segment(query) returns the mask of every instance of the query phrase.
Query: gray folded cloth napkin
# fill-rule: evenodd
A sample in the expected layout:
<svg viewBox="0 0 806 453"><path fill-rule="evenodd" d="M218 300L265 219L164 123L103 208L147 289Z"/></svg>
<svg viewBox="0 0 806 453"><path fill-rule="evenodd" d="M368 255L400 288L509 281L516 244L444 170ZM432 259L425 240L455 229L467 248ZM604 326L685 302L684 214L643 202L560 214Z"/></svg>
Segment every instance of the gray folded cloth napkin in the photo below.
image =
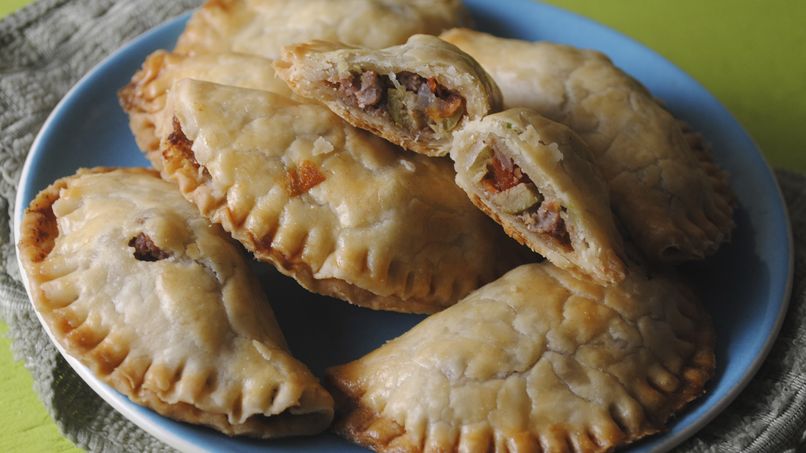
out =
<svg viewBox="0 0 806 453"><path fill-rule="evenodd" d="M33 378L35 390L63 434L78 446L91 451L170 451L168 447L127 420L98 397L71 369L50 342L35 315L22 286L15 256L12 223L15 194L23 163L34 138L51 110L77 80L103 58L132 38L168 19L199 5L199 0L160 1L156 0L111 1L107 0L41 0L0 21L0 199L0 273L0 316L8 324L15 357L24 361ZM795 237L795 280L789 312L778 339L767 361L742 395L709 425L677 449L681 451L710 452L769 452L800 451L806 448L806 300L804 274L806 218L806 176L778 170L777 176L789 208Z"/></svg>

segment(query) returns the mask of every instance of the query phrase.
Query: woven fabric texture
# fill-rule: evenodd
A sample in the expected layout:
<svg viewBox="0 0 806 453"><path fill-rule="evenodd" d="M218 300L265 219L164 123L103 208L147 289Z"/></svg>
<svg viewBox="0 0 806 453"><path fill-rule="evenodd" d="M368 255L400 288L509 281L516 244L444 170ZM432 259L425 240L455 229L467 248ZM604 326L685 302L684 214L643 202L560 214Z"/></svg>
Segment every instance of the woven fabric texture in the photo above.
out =
<svg viewBox="0 0 806 453"><path fill-rule="evenodd" d="M170 18L198 5L199 0L131 0L125 1L97 0L41 0L0 21L0 195L0 315L8 325L15 357L23 361L33 377L35 389L62 433L80 447L92 451L166 451L170 449L125 419L94 393L69 367L50 342L35 316L21 283L15 256L11 224L16 187L27 152L50 111L77 80L103 58L137 35ZM796 272L792 300L787 319L769 358L748 388L728 409L694 437L679 447L679 451L710 452L738 451L757 452L792 452L806 449L806 281L806 236L800 233L806 232L806 177L779 170L778 177L791 214L796 246Z"/></svg>
<svg viewBox="0 0 806 453"><path fill-rule="evenodd" d="M14 251L11 223L16 189L23 163L36 135L50 112L70 88L98 62L131 39L166 20L198 5L199 0L147 0L125 1L95 0L41 0L0 21L0 156L0 294L0 315L8 324L15 357L24 361L34 380L35 389L62 433L78 446L90 451L127 451L158 452L171 450L120 415L91 390L65 362L40 326L21 284Z"/></svg>

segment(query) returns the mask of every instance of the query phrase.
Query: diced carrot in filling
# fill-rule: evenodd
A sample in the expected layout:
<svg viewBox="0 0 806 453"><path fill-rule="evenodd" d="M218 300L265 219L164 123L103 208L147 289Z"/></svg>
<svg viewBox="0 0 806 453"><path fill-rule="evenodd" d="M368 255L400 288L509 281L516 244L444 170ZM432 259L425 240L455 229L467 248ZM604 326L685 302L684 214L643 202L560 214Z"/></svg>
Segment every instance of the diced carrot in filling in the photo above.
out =
<svg viewBox="0 0 806 453"><path fill-rule="evenodd" d="M435 122L443 119L452 117L459 113L463 113L464 107L464 98L448 89L437 82L435 78L431 77L426 80L428 91L434 96L429 96L429 102L426 108L426 115ZM418 88L418 95L420 90L422 88Z"/></svg>
<svg viewBox="0 0 806 453"><path fill-rule="evenodd" d="M482 181L488 191L496 193L504 191L523 183L532 183L530 179L523 173L519 166L513 163L511 159L496 152L495 157L488 165L488 172Z"/></svg>
<svg viewBox="0 0 806 453"><path fill-rule="evenodd" d="M326 177L322 174L314 163L306 160L300 164L298 168L288 168L286 176L286 184L289 194L294 197L305 193L317 185L325 181Z"/></svg>
<svg viewBox="0 0 806 453"><path fill-rule="evenodd" d="M356 72L347 77L326 83L336 89L342 102L348 105L379 115L388 114L396 125L413 133L432 133L441 134L454 129L465 114L465 101L462 96L442 85L433 77L427 79L415 73L404 71L394 75L394 80L388 75L379 75L376 71L368 70L360 73Z"/></svg>
<svg viewBox="0 0 806 453"><path fill-rule="evenodd" d="M487 164L487 171L481 182L484 188L491 196L491 201L501 203L508 203L512 206L500 206L505 212L514 213L521 219L528 230L537 233L548 235L565 247L571 248L571 241L562 214L566 210L558 201L546 199L543 194L539 193L530 178L511 159L500 152L493 146L493 156Z"/></svg>

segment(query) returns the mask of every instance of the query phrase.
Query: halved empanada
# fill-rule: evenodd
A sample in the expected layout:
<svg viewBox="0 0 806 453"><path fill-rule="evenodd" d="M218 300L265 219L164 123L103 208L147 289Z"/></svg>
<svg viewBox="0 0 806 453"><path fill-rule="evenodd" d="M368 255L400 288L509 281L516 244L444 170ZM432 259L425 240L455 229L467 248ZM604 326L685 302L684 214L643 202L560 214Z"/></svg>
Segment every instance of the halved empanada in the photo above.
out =
<svg viewBox="0 0 806 453"><path fill-rule="evenodd" d="M403 45L380 50L361 49L327 42L317 41L289 46L275 63L277 74L299 95L320 101L354 126L364 128L408 149L431 156L441 156L447 154L453 131L458 130L469 120L478 119L491 112L500 110L501 94L494 81L471 57L454 46L433 36L415 35Z"/></svg>
<svg viewBox="0 0 806 453"><path fill-rule="evenodd" d="M568 127L547 119L528 109L511 109L470 123L456 134L450 151L455 164L457 184L466 191L476 205L503 226L508 234L558 266L589 277L602 284L614 284L624 279L623 245L612 216L607 186L594 164L585 143Z"/></svg>
<svg viewBox="0 0 806 453"><path fill-rule="evenodd" d="M175 129L164 141L164 175L176 181L184 195L214 222L219 223L261 260L267 261L311 291L340 298L362 306L408 312L434 312L452 304L471 291L513 267L512 241L470 203L464 193L455 185L451 162L406 152L373 135L351 127L322 105L302 103L267 92L242 89L186 79L175 84L170 95Z"/></svg>
<svg viewBox="0 0 806 453"><path fill-rule="evenodd" d="M159 137L172 130L172 120L164 115L167 93L175 81L185 78L190 78L246 88L258 89L286 95L292 94L284 82L276 78L271 60L245 54L229 53L204 54L189 56L158 50L147 57L139 71L134 74L130 83L118 93L120 103L129 116L130 127L138 145L155 168L161 168Z"/></svg>
<svg viewBox="0 0 806 453"><path fill-rule="evenodd" d="M136 402L171 418L212 427L227 434L266 438L318 433L328 426L333 416L333 400L307 368L290 356L269 304L235 243L217 226L210 224L171 184L160 179L156 172L140 169L92 169L57 181L34 198L23 219L19 249L34 305L64 349L91 369L99 378Z"/></svg>
<svg viewBox="0 0 806 453"><path fill-rule="evenodd" d="M502 90L505 108L527 107L569 126L585 140L609 186L614 209L632 238L648 257L655 261L676 262L702 258L715 252L723 242L728 241L734 224L732 218L733 198L725 183L725 173L713 164L707 172L699 161L702 151L693 150L675 118L657 102L643 86L620 70L603 54L545 42L530 42L498 38L484 33L460 29L444 33L442 37L471 55L491 74Z"/></svg>
<svg viewBox="0 0 806 453"><path fill-rule="evenodd" d="M469 17L460 0L209 0L191 17L174 50L181 53L208 53L232 51L258 55L269 58L277 58L282 48L289 44L319 39L373 48L381 48L404 43L409 36L419 33L435 34L452 27L466 25Z"/></svg>
<svg viewBox="0 0 806 453"><path fill-rule="evenodd" d="M702 393L715 368L713 327L708 316L685 289L668 277L649 278L633 272L621 285L606 288L575 278L548 263L521 266L475 292L451 308L428 318L410 331L357 361L328 370L328 381L334 385L337 404L336 431L349 439L378 451L566 451L583 452L608 451L664 429L668 418Z"/></svg>

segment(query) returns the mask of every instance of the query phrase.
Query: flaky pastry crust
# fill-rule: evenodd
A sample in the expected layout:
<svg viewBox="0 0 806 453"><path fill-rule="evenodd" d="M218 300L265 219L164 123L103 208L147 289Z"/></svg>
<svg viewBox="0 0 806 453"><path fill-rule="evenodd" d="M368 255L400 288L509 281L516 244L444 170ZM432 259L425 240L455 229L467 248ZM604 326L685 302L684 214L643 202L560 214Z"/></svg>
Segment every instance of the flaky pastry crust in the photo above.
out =
<svg viewBox="0 0 806 453"><path fill-rule="evenodd" d="M710 319L689 293L672 278L657 275L651 278L632 272L622 284L606 288L576 278L548 263L524 265L478 290L454 306L428 318L408 332L358 360L329 370L327 383L332 384L337 403L336 432L351 440L378 451L514 451L587 452L608 451L664 429L667 419L704 392L704 384L714 375L714 335Z"/></svg>
<svg viewBox="0 0 806 453"><path fill-rule="evenodd" d="M470 123L456 134L451 149L451 156L455 164L457 184L466 191L474 204L503 226L507 234L546 258L554 264L581 276L586 276L603 285L618 283L625 278L624 250L621 237L614 222L606 183L597 169L585 143L568 127L550 120L529 109L515 108ZM511 181L497 181L495 177L506 179L508 174Z"/></svg>
<svg viewBox="0 0 806 453"><path fill-rule="evenodd" d="M419 33L437 34L446 29L467 24L469 17L460 0L209 0L191 17L174 50L181 53L213 53L230 51L257 55L273 59L279 57L280 51L285 45L317 39L373 48L382 48L404 43L409 36Z"/></svg>
<svg viewBox="0 0 806 453"><path fill-rule="evenodd" d="M729 239L734 225L732 215L734 198L726 184L726 173L710 162L710 168L703 167L703 151L693 149L678 121L654 99L642 85L619 69L604 54L546 42L531 42L499 38L483 33L465 29L455 29L440 36L474 57L495 79L503 93L505 108L528 107L551 119L568 125L585 140L609 186L614 209L632 239L652 261L671 263L700 259L712 254Z"/></svg>
<svg viewBox="0 0 806 453"><path fill-rule="evenodd" d="M271 93L224 86L186 79L178 82L171 92L171 112L175 119L175 130L163 140L163 176L177 182L183 194L214 222L219 223L259 259L271 263L311 291L334 296L365 307L407 312L434 312L452 304L477 287L514 267L513 243L470 203L454 182L450 161L408 153L378 138L350 126L320 104L305 104Z"/></svg>
<svg viewBox="0 0 806 453"><path fill-rule="evenodd" d="M285 48L275 64L278 76L285 80L293 91L301 96L321 102L352 125L368 130L394 143L416 152L432 156L442 156L447 154L453 131L458 130L468 121L478 119L501 108L501 93L493 80L474 59L454 46L431 35L414 35L405 44L379 50L360 48L330 42L316 41L292 45ZM406 89L401 74L412 74L418 76L422 83L428 82L434 84L432 91L446 91L462 102L459 121L451 122L448 130L436 129L424 125L410 129L407 124L388 112L393 106L395 93L405 95ZM378 75L382 80L376 106L355 105L340 89L339 83L369 72ZM417 88L410 88L412 100L417 98ZM436 97L431 97L434 103L439 102Z"/></svg>
<svg viewBox="0 0 806 453"><path fill-rule="evenodd" d="M96 168L56 181L36 197L26 211L21 228L19 251L29 282L33 304L61 345L101 379L134 402L177 420L210 426L228 435L245 435L263 438L314 434L328 427L333 415L333 400L307 368L291 356L268 302L235 243L217 226L211 224L167 182L152 170Z"/></svg>
<svg viewBox="0 0 806 453"><path fill-rule="evenodd" d="M271 60L251 55L223 52L190 56L158 50L147 57L139 71L134 74L129 84L122 88L118 94L120 104L129 116L130 127L138 145L155 168L161 169L160 144L159 137L171 132L173 126L171 117L166 117L164 113L168 92L175 81L185 78L189 78L240 87L263 90L285 95L291 94L285 83L276 78Z"/></svg>

